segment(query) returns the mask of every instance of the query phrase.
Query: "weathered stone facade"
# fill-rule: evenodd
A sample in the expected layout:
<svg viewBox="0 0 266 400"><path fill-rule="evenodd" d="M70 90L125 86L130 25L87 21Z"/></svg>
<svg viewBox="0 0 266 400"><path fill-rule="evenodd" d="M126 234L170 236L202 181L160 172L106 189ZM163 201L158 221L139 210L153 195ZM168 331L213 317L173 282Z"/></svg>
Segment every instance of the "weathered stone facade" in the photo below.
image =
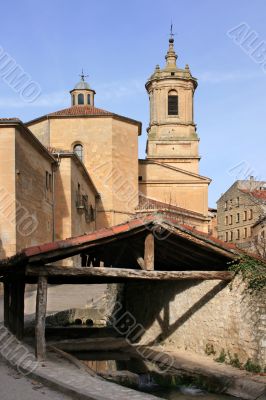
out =
<svg viewBox="0 0 266 400"><path fill-rule="evenodd" d="M75 236L95 229L96 196L97 192L84 166L75 154L51 154L21 122L15 119L0 125L0 194L1 198L0 217L0 258L10 257L24 248L38 244ZM78 187L80 187L80 195L89 197L87 203L88 207L86 219L86 210L77 208L77 197Z"/></svg>
<svg viewBox="0 0 266 400"><path fill-rule="evenodd" d="M222 240L235 243L243 247L249 247L253 237L252 232L252 226L259 220L262 215L265 215L266 207L266 182L256 181L251 178L251 180L241 181L236 181L220 198L217 202L217 221L218 237ZM265 193L265 197L261 195ZM259 192L259 197L256 196Z"/></svg>
<svg viewBox="0 0 266 400"><path fill-rule="evenodd" d="M49 153L23 125L18 121L13 120L0 126L0 187L1 199L0 222L0 257L2 258L10 256L26 247L53 240L53 199L52 188L53 166L55 161Z"/></svg>
<svg viewBox="0 0 266 400"><path fill-rule="evenodd" d="M218 281L192 281L182 282L134 283L126 284L124 293L125 309L135 318L137 323L143 326L145 333L140 337L140 342L146 344L156 343L166 349L176 350L180 349L202 354L212 345L215 352L214 358L218 358L223 348L226 353L230 352L232 358L236 354L241 362L245 363L249 358L262 366L266 366L266 307L265 300L266 292L250 295L245 289L245 285L238 276L231 285Z"/></svg>
<svg viewBox="0 0 266 400"><path fill-rule="evenodd" d="M138 203L138 135L140 131L140 124L98 109L97 115L86 115L86 106L76 106L61 113L47 116L48 131L46 126L44 135L39 125L43 126L43 119L38 119L27 124L40 140L49 138L49 146L64 151L73 151L76 144L80 144L83 149L83 163L89 174L101 197L97 209L97 228L114 225L129 219ZM81 115L75 115L81 111ZM67 111L71 110L70 116Z"/></svg>

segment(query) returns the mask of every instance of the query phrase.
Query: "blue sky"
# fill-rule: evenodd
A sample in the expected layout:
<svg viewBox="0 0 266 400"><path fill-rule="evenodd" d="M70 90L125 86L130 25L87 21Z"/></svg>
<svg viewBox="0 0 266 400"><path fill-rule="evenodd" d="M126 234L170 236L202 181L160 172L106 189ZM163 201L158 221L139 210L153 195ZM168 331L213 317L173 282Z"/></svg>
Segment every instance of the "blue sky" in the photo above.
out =
<svg viewBox="0 0 266 400"><path fill-rule="evenodd" d="M88 81L96 91L96 106L142 121L143 131L139 144L141 158L145 156L146 129L149 116L149 104L144 85L156 64L163 65L168 43L168 35L171 19L174 25L176 50L180 68L188 63L194 76L198 78L199 84L195 97L195 120L200 138L200 152L201 156L200 173L213 179L209 192L209 203L212 207L221 194L238 178L244 178L250 174L266 179L265 147L266 83L266 68L251 54L252 46L244 48L226 33L244 22L247 28L246 34L253 30L258 44L266 42L266 2L262 0L215 0L190 0L185 1L155 0L115 0L83 1L52 0L40 1L33 0L11 1L1 3L0 47L14 59L41 88L41 95L34 103L25 103L15 91L0 77L0 117L18 117L25 121L69 105L70 99L68 92L79 79L78 75L82 66L89 75Z"/></svg>

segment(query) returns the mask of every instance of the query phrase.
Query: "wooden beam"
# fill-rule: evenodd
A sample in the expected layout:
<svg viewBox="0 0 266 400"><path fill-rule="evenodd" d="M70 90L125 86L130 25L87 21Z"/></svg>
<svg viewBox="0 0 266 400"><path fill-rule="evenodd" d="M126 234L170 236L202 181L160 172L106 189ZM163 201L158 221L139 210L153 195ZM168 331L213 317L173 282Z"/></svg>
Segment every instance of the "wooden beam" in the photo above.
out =
<svg viewBox="0 0 266 400"><path fill-rule="evenodd" d="M154 237L152 233L148 233L145 239L144 246L144 258L145 268L147 271L151 271L154 270Z"/></svg>
<svg viewBox="0 0 266 400"><path fill-rule="evenodd" d="M45 330L45 323L47 303L47 277L41 274L38 279L37 295L36 300L36 314L35 337L35 355L38 360L45 360L46 356ZM86 268L80 268L84 270Z"/></svg>
<svg viewBox="0 0 266 400"><path fill-rule="evenodd" d="M193 279L200 280L222 280L229 281L233 279L234 273L227 271L152 271L117 268L98 268L70 267L47 265L49 266L41 266L37 267L29 266L26 270L26 276L33 277L41 274L45 274L49 277L53 277L86 278L100 277L103 278L114 278L140 280L156 280L173 281Z"/></svg>

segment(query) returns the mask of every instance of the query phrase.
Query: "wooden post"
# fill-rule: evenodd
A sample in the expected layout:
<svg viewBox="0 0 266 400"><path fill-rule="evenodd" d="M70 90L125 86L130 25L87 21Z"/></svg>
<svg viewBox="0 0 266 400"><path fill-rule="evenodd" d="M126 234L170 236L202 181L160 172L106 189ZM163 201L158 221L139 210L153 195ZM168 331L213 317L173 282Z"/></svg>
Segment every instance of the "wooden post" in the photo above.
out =
<svg viewBox="0 0 266 400"><path fill-rule="evenodd" d="M46 356L45 330L45 323L47 303L47 277L42 275L38 276L38 283L36 301L36 310L35 343L35 355L38 360L45 360Z"/></svg>
<svg viewBox="0 0 266 400"><path fill-rule="evenodd" d="M10 328L10 284L8 280L5 280L4 283L4 326L8 328Z"/></svg>
<svg viewBox="0 0 266 400"><path fill-rule="evenodd" d="M145 239L144 248L144 255L145 269L151 271L149 270L154 270L154 237L152 233L148 233Z"/></svg>
<svg viewBox="0 0 266 400"><path fill-rule="evenodd" d="M21 340L23 338L24 334L24 302L25 284L24 277L21 277L21 280L17 281L16 284L16 292L17 290L16 299L17 303L16 304L16 328L15 326L17 340Z"/></svg>
<svg viewBox="0 0 266 400"><path fill-rule="evenodd" d="M16 334L16 323L17 303L17 284L15 280L11 280L13 281L10 281L10 299L9 318L9 327L10 331L14 334Z"/></svg>

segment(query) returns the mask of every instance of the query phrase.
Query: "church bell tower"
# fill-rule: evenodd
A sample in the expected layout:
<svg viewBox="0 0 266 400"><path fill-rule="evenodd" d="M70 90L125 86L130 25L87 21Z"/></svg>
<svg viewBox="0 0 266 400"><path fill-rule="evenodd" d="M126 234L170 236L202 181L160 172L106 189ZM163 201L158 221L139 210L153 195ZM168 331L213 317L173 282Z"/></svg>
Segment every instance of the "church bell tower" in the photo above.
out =
<svg viewBox="0 0 266 400"><path fill-rule="evenodd" d="M196 132L196 126L194 122L193 111L193 99L195 90L197 86L197 80L192 75L187 64L184 69L178 68L176 63L177 57L174 48L174 36L171 31L168 51L165 57L166 61L166 65L162 69L157 65L154 72L148 80L145 86L149 95L150 107L150 123L147 130L148 134L147 147L146 146L147 159L157 161L177 167L194 173L198 173L199 156L198 151L198 145L199 139Z"/></svg>

